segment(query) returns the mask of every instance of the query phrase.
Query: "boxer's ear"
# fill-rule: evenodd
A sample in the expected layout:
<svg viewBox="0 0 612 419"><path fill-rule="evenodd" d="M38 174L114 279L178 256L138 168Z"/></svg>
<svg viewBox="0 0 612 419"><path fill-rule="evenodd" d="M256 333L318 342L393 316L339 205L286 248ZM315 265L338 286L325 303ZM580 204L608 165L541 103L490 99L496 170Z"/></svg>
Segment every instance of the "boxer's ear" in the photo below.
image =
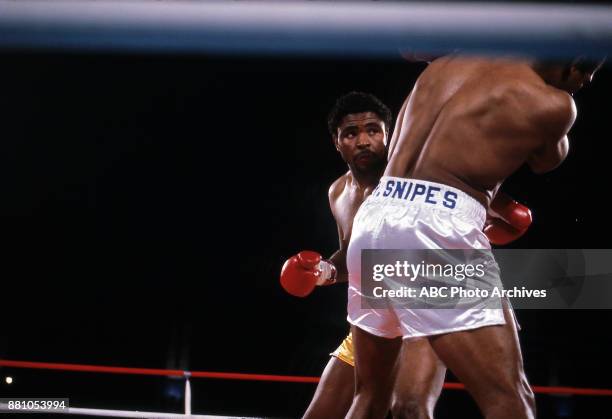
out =
<svg viewBox="0 0 612 419"><path fill-rule="evenodd" d="M332 135L332 140L334 144L334 146L339 153L340 151L338 139L338 135L334 135L333 137Z"/></svg>

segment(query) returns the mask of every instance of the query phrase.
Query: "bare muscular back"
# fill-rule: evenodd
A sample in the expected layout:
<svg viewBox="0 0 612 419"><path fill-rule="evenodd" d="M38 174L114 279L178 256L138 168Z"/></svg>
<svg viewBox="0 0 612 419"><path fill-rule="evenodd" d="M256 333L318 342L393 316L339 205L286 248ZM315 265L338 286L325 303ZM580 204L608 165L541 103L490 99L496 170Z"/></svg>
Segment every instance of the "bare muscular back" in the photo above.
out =
<svg viewBox="0 0 612 419"><path fill-rule="evenodd" d="M463 190L487 206L503 180L527 162L538 172L550 170L558 165L567 153L567 140L565 136L575 118L575 108L570 95L546 84L527 63L504 60L490 60L449 56L436 60L420 76L398 119L399 132L395 134L390 145L389 162L384 175L428 180L446 184Z"/></svg>

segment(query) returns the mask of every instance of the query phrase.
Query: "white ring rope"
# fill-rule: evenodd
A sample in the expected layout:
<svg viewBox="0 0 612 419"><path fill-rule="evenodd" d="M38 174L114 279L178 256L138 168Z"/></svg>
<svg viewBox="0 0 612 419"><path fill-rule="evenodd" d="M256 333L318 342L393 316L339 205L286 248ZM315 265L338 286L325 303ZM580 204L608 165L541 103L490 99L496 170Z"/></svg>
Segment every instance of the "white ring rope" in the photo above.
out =
<svg viewBox="0 0 612 419"><path fill-rule="evenodd" d="M132 418L167 419L213 419L236 418L243 418L247 419L247 417L224 416L210 415L197 415L173 413L119 410L101 409L79 408L70 407L63 410L57 410L53 411L53 414L79 415L86 416L111 417ZM0 412L15 413L14 410L9 410L6 404L0 404ZM34 414L39 413L48 415L51 411L38 411L33 410L26 412ZM255 418L248 418L251 419L257 419Z"/></svg>
<svg viewBox="0 0 612 419"><path fill-rule="evenodd" d="M422 52L443 53L457 48L474 53L508 53L546 57L572 57L579 54L607 54L612 52L612 8L607 6L480 3L433 3L341 2L337 3L296 1L282 2L203 1L199 2L165 1L14 1L0 0L0 47L114 51L214 53L293 54L380 56L396 56L399 48Z"/></svg>

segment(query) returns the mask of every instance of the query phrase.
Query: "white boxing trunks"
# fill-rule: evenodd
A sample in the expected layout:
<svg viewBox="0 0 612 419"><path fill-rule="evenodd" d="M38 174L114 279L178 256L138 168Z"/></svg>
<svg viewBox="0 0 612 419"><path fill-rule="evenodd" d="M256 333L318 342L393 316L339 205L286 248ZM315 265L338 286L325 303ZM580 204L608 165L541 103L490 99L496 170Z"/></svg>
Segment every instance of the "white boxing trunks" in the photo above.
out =
<svg viewBox="0 0 612 419"><path fill-rule="evenodd" d="M383 177L374 191L363 203L355 217L347 257L347 264L349 276L348 307L348 322L372 334L387 338L403 337L407 338L433 335L479 328L484 326L505 324L503 309L489 308L414 309L389 305L384 308L369 308L362 305L361 251L367 249L490 249L490 243L482 230L486 217L486 209L477 201L462 191L442 184L405 178Z"/></svg>

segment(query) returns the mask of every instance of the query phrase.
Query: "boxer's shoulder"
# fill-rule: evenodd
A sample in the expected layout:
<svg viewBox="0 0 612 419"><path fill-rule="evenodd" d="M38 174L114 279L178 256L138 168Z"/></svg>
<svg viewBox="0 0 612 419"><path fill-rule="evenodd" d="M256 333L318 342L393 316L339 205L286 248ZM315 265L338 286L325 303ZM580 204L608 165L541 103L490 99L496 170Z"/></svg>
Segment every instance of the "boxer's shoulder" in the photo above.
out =
<svg viewBox="0 0 612 419"><path fill-rule="evenodd" d="M529 129L542 130L553 135L558 140L572 125L576 117L576 107L572 97L566 92L545 83L539 78L533 77L528 73L517 72L517 74L507 77L500 78L496 83L495 87L488 92L489 99L495 99L503 105L498 107L514 117L513 121L522 120L517 118L520 114L524 117L523 121L530 122Z"/></svg>
<svg viewBox="0 0 612 419"><path fill-rule="evenodd" d="M332 206L339 198L342 194L346 187L348 181L350 181L350 171L347 172L334 181L331 185L328 192L329 200Z"/></svg>

